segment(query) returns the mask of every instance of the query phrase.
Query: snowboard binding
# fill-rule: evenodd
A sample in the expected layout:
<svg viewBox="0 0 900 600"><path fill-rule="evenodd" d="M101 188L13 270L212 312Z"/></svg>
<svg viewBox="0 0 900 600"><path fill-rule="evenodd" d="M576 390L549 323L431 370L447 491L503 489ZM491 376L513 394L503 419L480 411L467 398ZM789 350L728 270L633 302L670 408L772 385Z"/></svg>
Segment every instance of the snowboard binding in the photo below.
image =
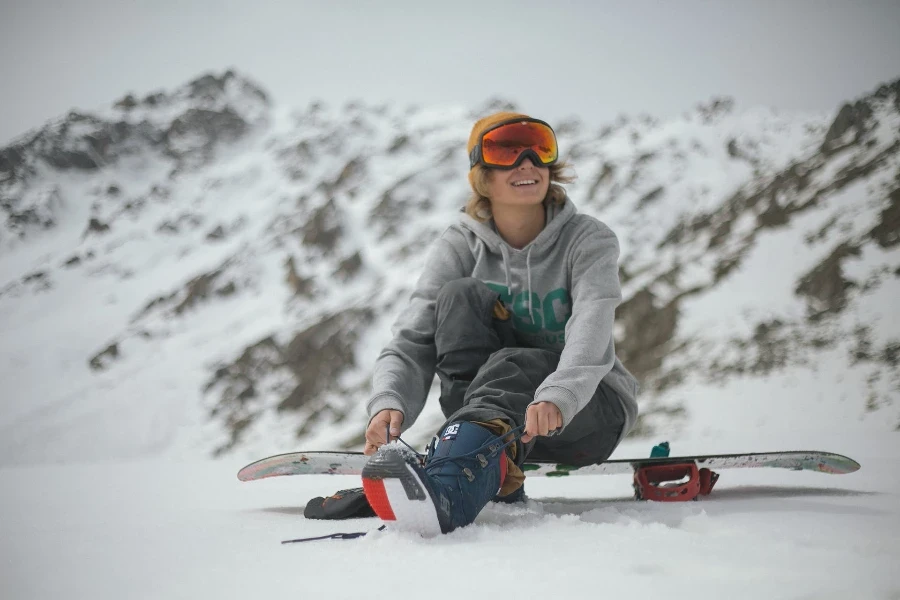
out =
<svg viewBox="0 0 900 600"><path fill-rule="evenodd" d="M661 502L696 501L702 495L709 495L720 475L707 468L698 468L696 461L679 463L648 465L636 465L633 483L635 500L648 500ZM653 447L651 458L667 458L670 451L668 441Z"/></svg>

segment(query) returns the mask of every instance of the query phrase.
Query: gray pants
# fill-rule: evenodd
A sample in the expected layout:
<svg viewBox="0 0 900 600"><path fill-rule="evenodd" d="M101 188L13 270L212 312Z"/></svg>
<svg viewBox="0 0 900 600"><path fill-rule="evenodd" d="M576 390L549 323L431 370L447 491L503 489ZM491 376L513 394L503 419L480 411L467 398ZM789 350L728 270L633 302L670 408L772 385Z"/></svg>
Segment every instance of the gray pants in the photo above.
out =
<svg viewBox="0 0 900 600"><path fill-rule="evenodd" d="M536 389L557 367L560 355L553 350L525 347L517 343L511 320L503 321L493 318L492 310L500 295L477 279L465 278L446 283L440 291L436 303L436 325L437 373L441 382L441 407L448 424L455 421L487 421L500 418L514 428L523 425L527 407L533 400ZM559 435L548 437L538 437L525 445L517 441L516 463L521 464L527 457L580 465L605 461L618 444L626 420L621 401L609 386L601 382L590 402Z"/></svg>

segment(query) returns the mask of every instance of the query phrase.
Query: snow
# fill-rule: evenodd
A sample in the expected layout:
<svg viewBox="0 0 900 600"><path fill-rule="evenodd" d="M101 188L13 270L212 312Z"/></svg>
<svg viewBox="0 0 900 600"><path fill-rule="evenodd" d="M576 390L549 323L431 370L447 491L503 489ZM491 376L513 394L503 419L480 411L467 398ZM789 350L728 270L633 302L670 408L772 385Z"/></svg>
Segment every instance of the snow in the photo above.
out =
<svg viewBox="0 0 900 600"><path fill-rule="evenodd" d="M104 456L141 456L162 450L206 454L229 438L228 428L209 419L210 400L201 393L217 363L232 361L245 347L271 334L281 341L326 314L369 302L378 308L377 321L363 330L356 350L357 368L346 374L348 390L365 379L421 267L424 247L455 218L468 193L465 155L458 153L471 125L471 112L456 106L405 110L399 107L322 108L301 114L282 107L267 108L230 79L223 97L193 104L184 90L166 96L155 108L111 109L109 117L166 126L192 106L219 108L226 102L256 126L238 145L217 147L213 161L202 169L177 169L177 162L150 149L134 148L116 164L88 177L40 167L40 189L27 190L25 200L35 201L40 190L61 189L55 231L30 233L26 240L0 239L0 375L12 400L0 405L0 464L26 464ZM623 263L638 276L625 286L626 297L676 264L685 265L675 286L655 285L661 303L691 286L709 284L717 262L705 234L682 247L658 249L660 240L680 219L710 210L744 184L751 171L773 172L810 149L821 136L822 116L752 109L719 115L710 123L691 116L660 123L648 120L626 124L601 141L579 127L562 139L563 148L581 147L579 180L569 190L579 209L604 220L620 235ZM770 304L752 298L761 274L796 238L796 228L762 237L749 259L719 289L686 304L685 335L718 327L723 337L765 311L803 309L786 282L830 248L807 249L780 265ZM284 449L308 414L283 414L275 410L284 381L277 376L266 381L244 444L244 457ZM221 267L221 282L234 281L237 293L197 305L180 316L163 306L143 311L156 298L184 299L187 282ZM324 204L332 203L344 232L332 252L300 243L297 231ZM303 442L330 445L366 422L358 398L332 399L352 416L347 423L326 423ZM373 223L373 212L387 192L402 202L407 225L385 237L383 222ZM287 257L317 291L313 302L294 297L284 282ZM356 253L363 259L360 274L348 283L333 276L337 262ZM100 373L89 368L89 359L115 342L121 355ZM428 412L409 435L422 443L440 420L438 412ZM366 158L364 173L330 189L350 160ZM592 202L584 196L607 162L615 166L615 175L600 187ZM91 216L111 226L109 232L84 236ZM664 181L665 191L641 210L634 206ZM48 271L48 285L22 280L36 270ZM750 159L728 157L727 145L732 138ZM399 135L407 135L407 146L389 153ZM107 411L116 414L117 428L108 428ZM219 226L226 234L218 240L206 239ZM82 259L75 267L62 266L74 255ZM307 143L312 152L305 154L297 145ZM750 219L735 228L756 226Z"/></svg>
<svg viewBox="0 0 900 600"><path fill-rule="evenodd" d="M657 593L673 599L846 598L891 599L900 592L896 566L900 560L900 447L895 436L828 436L807 432L792 439L844 452L862 462L860 472L841 476L760 469L723 471L712 496L690 503L638 503L631 500L628 476L594 476L527 480L528 502L522 506L488 505L473 525L434 539L389 531L377 532L377 518L339 522L304 520L301 509L309 498L360 484L352 476L304 476L239 483L234 474L243 464L237 461L199 462L148 460L103 462L75 465L1 468L3 491L0 495L0 574L5 598L135 599L295 597L357 598L384 595L394 598L489 598L512 594L530 597L646 597ZM714 443L701 439L671 440L676 454L697 450L775 449L792 435L767 437L761 434ZM280 545L280 540L370 530L365 538ZM646 444L628 443L615 456L646 455Z"/></svg>
<svg viewBox="0 0 900 600"><path fill-rule="evenodd" d="M218 399L203 391L213 370L268 334L283 342L324 315L368 303L377 313L354 347L358 366L341 375L346 390L365 390L370 369L421 268L424 246L452 221L466 197L464 142L473 116L462 107L327 107L301 114L268 106L231 79L223 97L200 102L180 90L155 108L109 109L110 118L165 127L189 108L233 106L255 128L236 145L219 147L207 167L179 171L177 161L140 147L90 176L41 167L33 188L6 190L57 226L0 239L0 482L0 597L5 598L357 598L383 595L394 598L527 597L812 598L900 598L900 446L896 367L852 361L855 329L866 326L874 355L899 341L897 250L867 243L841 263L852 305L821 329L836 341L773 373L732 375L719 382L692 376L654 397L652 407L684 407L686 418L648 417L677 454L819 449L846 454L863 463L860 472L844 476L762 470L724 471L712 497L686 504L635 503L627 476L528 480L525 506L490 505L472 526L434 540L377 529L378 521L322 522L301 517L307 499L359 484L352 476L309 476L240 483L234 475L242 465L270 452L328 448L358 436L367 418L361 398L334 392L323 399L349 416L339 423L325 418L300 441L296 432L309 413L280 413L275 407L292 379L278 370L255 382L260 394L245 407L256 416L238 447L215 462L206 458L230 433L210 412ZM602 139L580 129L561 138L563 148L579 148L579 181L567 188L579 209L606 221L620 236L623 262L636 277L625 285L626 297L680 263L676 286L659 280L652 290L661 304L690 288L710 285L720 256L709 249L710 233L668 247L659 244L675 225L714 211L752 178L768 176L815 152L832 116L729 109L707 120L695 114L665 121L622 121ZM794 292L797 281L846 239L862 239L876 222L897 169L891 155L867 179L821 195L816 209L792 216L789 226L759 229L753 212L740 216L718 251L744 253L737 269L703 293L683 298L675 343L694 343L667 364L735 357L734 340L752 337L755 325L774 319L803 324L807 301ZM812 174L811 190L896 142L898 115L887 105L880 107L874 146L840 153ZM332 251L301 244L297 231L313 212L331 202L345 232ZM173 315L189 281L219 268L238 292ZM405 439L420 449L442 421L435 384L425 410ZM387 192L404 202L405 225L387 237L372 213ZM317 289L314 301L294 297L284 282L288 256ZM281 546L279 540L361 530L374 532L362 539ZM358 251L364 268L351 282L334 277L335 264ZM104 371L90 370L89 358L115 341L121 356ZM645 456L652 442L628 440L613 457ZM350 160L366 157L365 172L336 185ZM84 235L91 216L112 226L106 234ZM589 199L586 195L608 164L614 170ZM410 137L403 149L388 152L400 133ZM174 301L144 310L152 300L171 296ZM185 150L205 141L184 137ZM206 239L219 226L226 236Z"/></svg>

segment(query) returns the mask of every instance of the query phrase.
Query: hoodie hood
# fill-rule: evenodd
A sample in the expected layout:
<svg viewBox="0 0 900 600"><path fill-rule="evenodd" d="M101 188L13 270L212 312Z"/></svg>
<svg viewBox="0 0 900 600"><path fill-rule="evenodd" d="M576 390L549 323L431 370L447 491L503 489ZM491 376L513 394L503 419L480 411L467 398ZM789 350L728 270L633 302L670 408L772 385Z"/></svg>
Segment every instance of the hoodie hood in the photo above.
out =
<svg viewBox="0 0 900 600"><path fill-rule="evenodd" d="M522 249L514 249L505 242L496 230L492 219L483 223L462 212L459 225L473 233L481 239L492 253L501 254L504 247L507 251L518 252L530 252L533 248L539 257L542 249L546 250L556 242L560 235L564 226L578 212L571 201L567 197L563 204L551 203L545 204L545 227L536 238Z"/></svg>
<svg viewBox="0 0 900 600"><path fill-rule="evenodd" d="M533 294L531 262L533 253L538 260L548 253L560 236L565 226L577 212L572 202L567 197L562 204L554 203L545 203L545 226L536 238L520 250L513 248L500 236L491 220L482 223L465 213L461 215L460 226L476 235L491 253L501 257L504 269L506 289L512 292L515 283L511 271L511 253L525 253L525 280L522 286L527 292L529 300ZM528 301L529 317L534 321L533 305Z"/></svg>

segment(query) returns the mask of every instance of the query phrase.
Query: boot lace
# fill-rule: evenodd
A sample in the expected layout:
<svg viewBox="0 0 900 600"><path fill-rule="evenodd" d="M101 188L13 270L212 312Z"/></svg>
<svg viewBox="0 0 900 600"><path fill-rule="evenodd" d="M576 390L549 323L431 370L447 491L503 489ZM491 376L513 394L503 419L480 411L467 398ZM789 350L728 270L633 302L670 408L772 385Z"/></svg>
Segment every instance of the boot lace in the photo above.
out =
<svg viewBox="0 0 900 600"><path fill-rule="evenodd" d="M454 462L463 467L463 473L470 481L475 478L470 469L464 466L464 463L477 463L483 468L489 464L484 454L486 452L491 456L498 454L517 441L524 434L525 426L524 424L511 430L494 440L490 440L481 446L463 455L441 457L428 462L434 454L439 436L433 437L424 454L418 452L410 445L399 437L395 438L413 452L426 471L430 474L434 468L435 469L449 462ZM510 436L508 441L501 443L503 438Z"/></svg>

